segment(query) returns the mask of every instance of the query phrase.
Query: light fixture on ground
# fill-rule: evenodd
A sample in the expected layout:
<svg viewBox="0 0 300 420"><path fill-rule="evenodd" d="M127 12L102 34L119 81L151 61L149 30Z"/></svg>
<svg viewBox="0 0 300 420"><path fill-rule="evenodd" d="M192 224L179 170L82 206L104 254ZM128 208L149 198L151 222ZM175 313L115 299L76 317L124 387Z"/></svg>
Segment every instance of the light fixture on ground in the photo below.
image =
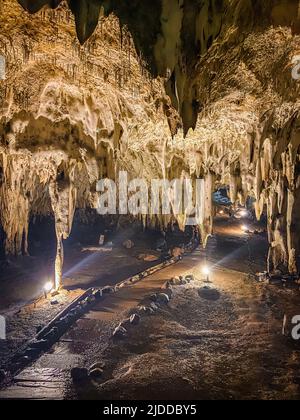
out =
<svg viewBox="0 0 300 420"><path fill-rule="evenodd" d="M49 282L45 283L44 288L44 293L46 299L49 292L50 293L53 289L53 282L51 281L47 281Z"/></svg>
<svg viewBox="0 0 300 420"><path fill-rule="evenodd" d="M241 217L245 217L244 218L248 216L248 211L245 209L243 209L240 213Z"/></svg>
<svg viewBox="0 0 300 420"><path fill-rule="evenodd" d="M209 281L209 279L211 272L210 268L208 266L204 266L202 269L202 273L206 278L207 281Z"/></svg>
<svg viewBox="0 0 300 420"><path fill-rule="evenodd" d="M242 225L242 227L241 228L244 233L248 233L249 231L249 229L247 225Z"/></svg>

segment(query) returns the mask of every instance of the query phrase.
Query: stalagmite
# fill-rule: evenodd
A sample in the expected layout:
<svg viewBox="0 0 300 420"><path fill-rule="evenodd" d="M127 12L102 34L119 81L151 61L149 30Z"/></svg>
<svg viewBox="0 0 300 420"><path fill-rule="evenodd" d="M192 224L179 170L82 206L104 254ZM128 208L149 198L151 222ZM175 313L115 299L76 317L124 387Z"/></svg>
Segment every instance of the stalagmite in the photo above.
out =
<svg viewBox="0 0 300 420"><path fill-rule="evenodd" d="M55 264L55 289L58 290L62 285L62 279L64 256L63 243L63 239L67 239L71 232L74 214L76 206L77 192L76 188L74 188L72 180L68 176L65 169L60 168L56 181L52 181L50 185L50 194L52 206L55 217L55 225L57 241L57 250ZM71 175L73 172L71 169Z"/></svg>
<svg viewBox="0 0 300 420"><path fill-rule="evenodd" d="M63 241L61 236L57 236L57 249L55 263L55 290L59 290L61 288L62 284L63 268L64 258Z"/></svg>

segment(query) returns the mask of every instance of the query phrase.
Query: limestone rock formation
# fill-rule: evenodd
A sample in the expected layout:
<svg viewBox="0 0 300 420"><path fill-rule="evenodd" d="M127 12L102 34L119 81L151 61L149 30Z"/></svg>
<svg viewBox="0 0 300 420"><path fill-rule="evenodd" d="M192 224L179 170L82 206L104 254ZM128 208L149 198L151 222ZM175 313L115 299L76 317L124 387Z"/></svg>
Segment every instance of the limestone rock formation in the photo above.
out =
<svg viewBox="0 0 300 420"><path fill-rule="evenodd" d="M244 202L248 196L256 197L256 212L258 217L267 209L270 247L269 270L297 271L296 260L300 247L299 238L296 233L300 227L298 211L300 195L300 130L298 65L300 52L300 6L298 0L156 0L152 1L86 0L2 0L0 7L0 53L6 60L6 80L0 80L0 215L5 237L6 253L28 253L27 237L30 217L37 214L54 214L58 247L56 264L57 286L60 281L63 259L62 241L70 234L75 208L97 207L96 182L103 177L116 178L119 170L127 170L131 177L141 176L148 182L156 178L181 178L204 179L203 197L204 219L199 226L204 243L213 230L213 208L211 194L219 185L230 185L231 200ZM142 217L149 226L169 226L174 216ZM174 217L183 229L186 221L186 213Z"/></svg>

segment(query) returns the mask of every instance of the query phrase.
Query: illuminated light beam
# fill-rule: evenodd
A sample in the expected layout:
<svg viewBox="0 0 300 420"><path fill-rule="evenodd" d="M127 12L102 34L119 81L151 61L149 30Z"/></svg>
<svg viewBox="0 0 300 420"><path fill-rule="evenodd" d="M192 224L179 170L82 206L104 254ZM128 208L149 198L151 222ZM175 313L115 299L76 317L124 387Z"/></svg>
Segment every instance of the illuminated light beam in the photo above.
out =
<svg viewBox="0 0 300 420"><path fill-rule="evenodd" d="M83 259L73 267L69 269L66 273L63 274L63 279L65 279L69 277L82 268L86 265L88 266L89 265L100 258L102 258L108 254L104 251L105 247L108 251L111 247L107 245L103 247L99 247L99 251L94 251L94 252ZM124 237L132 237L132 231L129 227L112 238L115 244L116 243ZM100 248L102 248L102 252L101 250Z"/></svg>
<svg viewBox="0 0 300 420"><path fill-rule="evenodd" d="M49 282L45 283L44 288L44 296L46 300L48 295L53 289L54 285L52 281L47 281Z"/></svg>
<svg viewBox="0 0 300 420"><path fill-rule="evenodd" d="M47 282L44 286L44 291L47 293L51 292L51 291L53 288L53 283L54 282L51 281Z"/></svg>
<svg viewBox="0 0 300 420"><path fill-rule="evenodd" d="M90 264L97 258L95 257L99 257L100 253L99 252L95 252L86 257L65 273L64 272L63 278L66 278L70 276L85 266L85 265ZM105 255L104 253L103 255Z"/></svg>
<svg viewBox="0 0 300 420"><path fill-rule="evenodd" d="M208 267L204 267L202 268L202 272L205 276L209 276L211 272L211 271Z"/></svg>
<svg viewBox="0 0 300 420"><path fill-rule="evenodd" d="M239 253L248 248L248 246L244 244L245 245L242 245L219 261L214 264L211 268L213 270L219 268L217 267L229 270L231 269L227 267L224 265L228 262L229 262L234 259L235 260L236 260L238 256L240 259L240 257ZM235 269L234 269L236 271L240 271Z"/></svg>

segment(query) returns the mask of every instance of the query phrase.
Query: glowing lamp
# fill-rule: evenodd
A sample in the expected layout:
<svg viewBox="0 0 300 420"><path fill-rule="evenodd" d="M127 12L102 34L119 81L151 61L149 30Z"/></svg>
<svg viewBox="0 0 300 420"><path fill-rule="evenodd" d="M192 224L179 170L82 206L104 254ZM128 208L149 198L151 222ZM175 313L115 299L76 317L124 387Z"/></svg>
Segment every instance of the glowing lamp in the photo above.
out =
<svg viewBox="0 0 300 420"><path fill-rule="evenodd" d="M205 266L202 268L202 272L203 276L205 276L207 282L211 281L210 280L210 277L211 271L209 267Z"/></svg>
<svg viewBox="0 0 300 420"><path fill-rule="evenodd" d="M247 210L242 210L240 213L241 217L247 217L248 215L248 214Z"/></svg>
<svg viewBox="0 0 300 420"><path fill-rule="evenodd" d="M44 290L45 298L47 298L47 294L51 292L53 288L53 283L50 281L48 282L44 285Z"/></svg>
<svg viewBox="0 0 300 420"><path fill-rule="evenodd" d="M210 275L210 269L207 267L203 267L202 271L203 275L208 276Z"/></svg>

